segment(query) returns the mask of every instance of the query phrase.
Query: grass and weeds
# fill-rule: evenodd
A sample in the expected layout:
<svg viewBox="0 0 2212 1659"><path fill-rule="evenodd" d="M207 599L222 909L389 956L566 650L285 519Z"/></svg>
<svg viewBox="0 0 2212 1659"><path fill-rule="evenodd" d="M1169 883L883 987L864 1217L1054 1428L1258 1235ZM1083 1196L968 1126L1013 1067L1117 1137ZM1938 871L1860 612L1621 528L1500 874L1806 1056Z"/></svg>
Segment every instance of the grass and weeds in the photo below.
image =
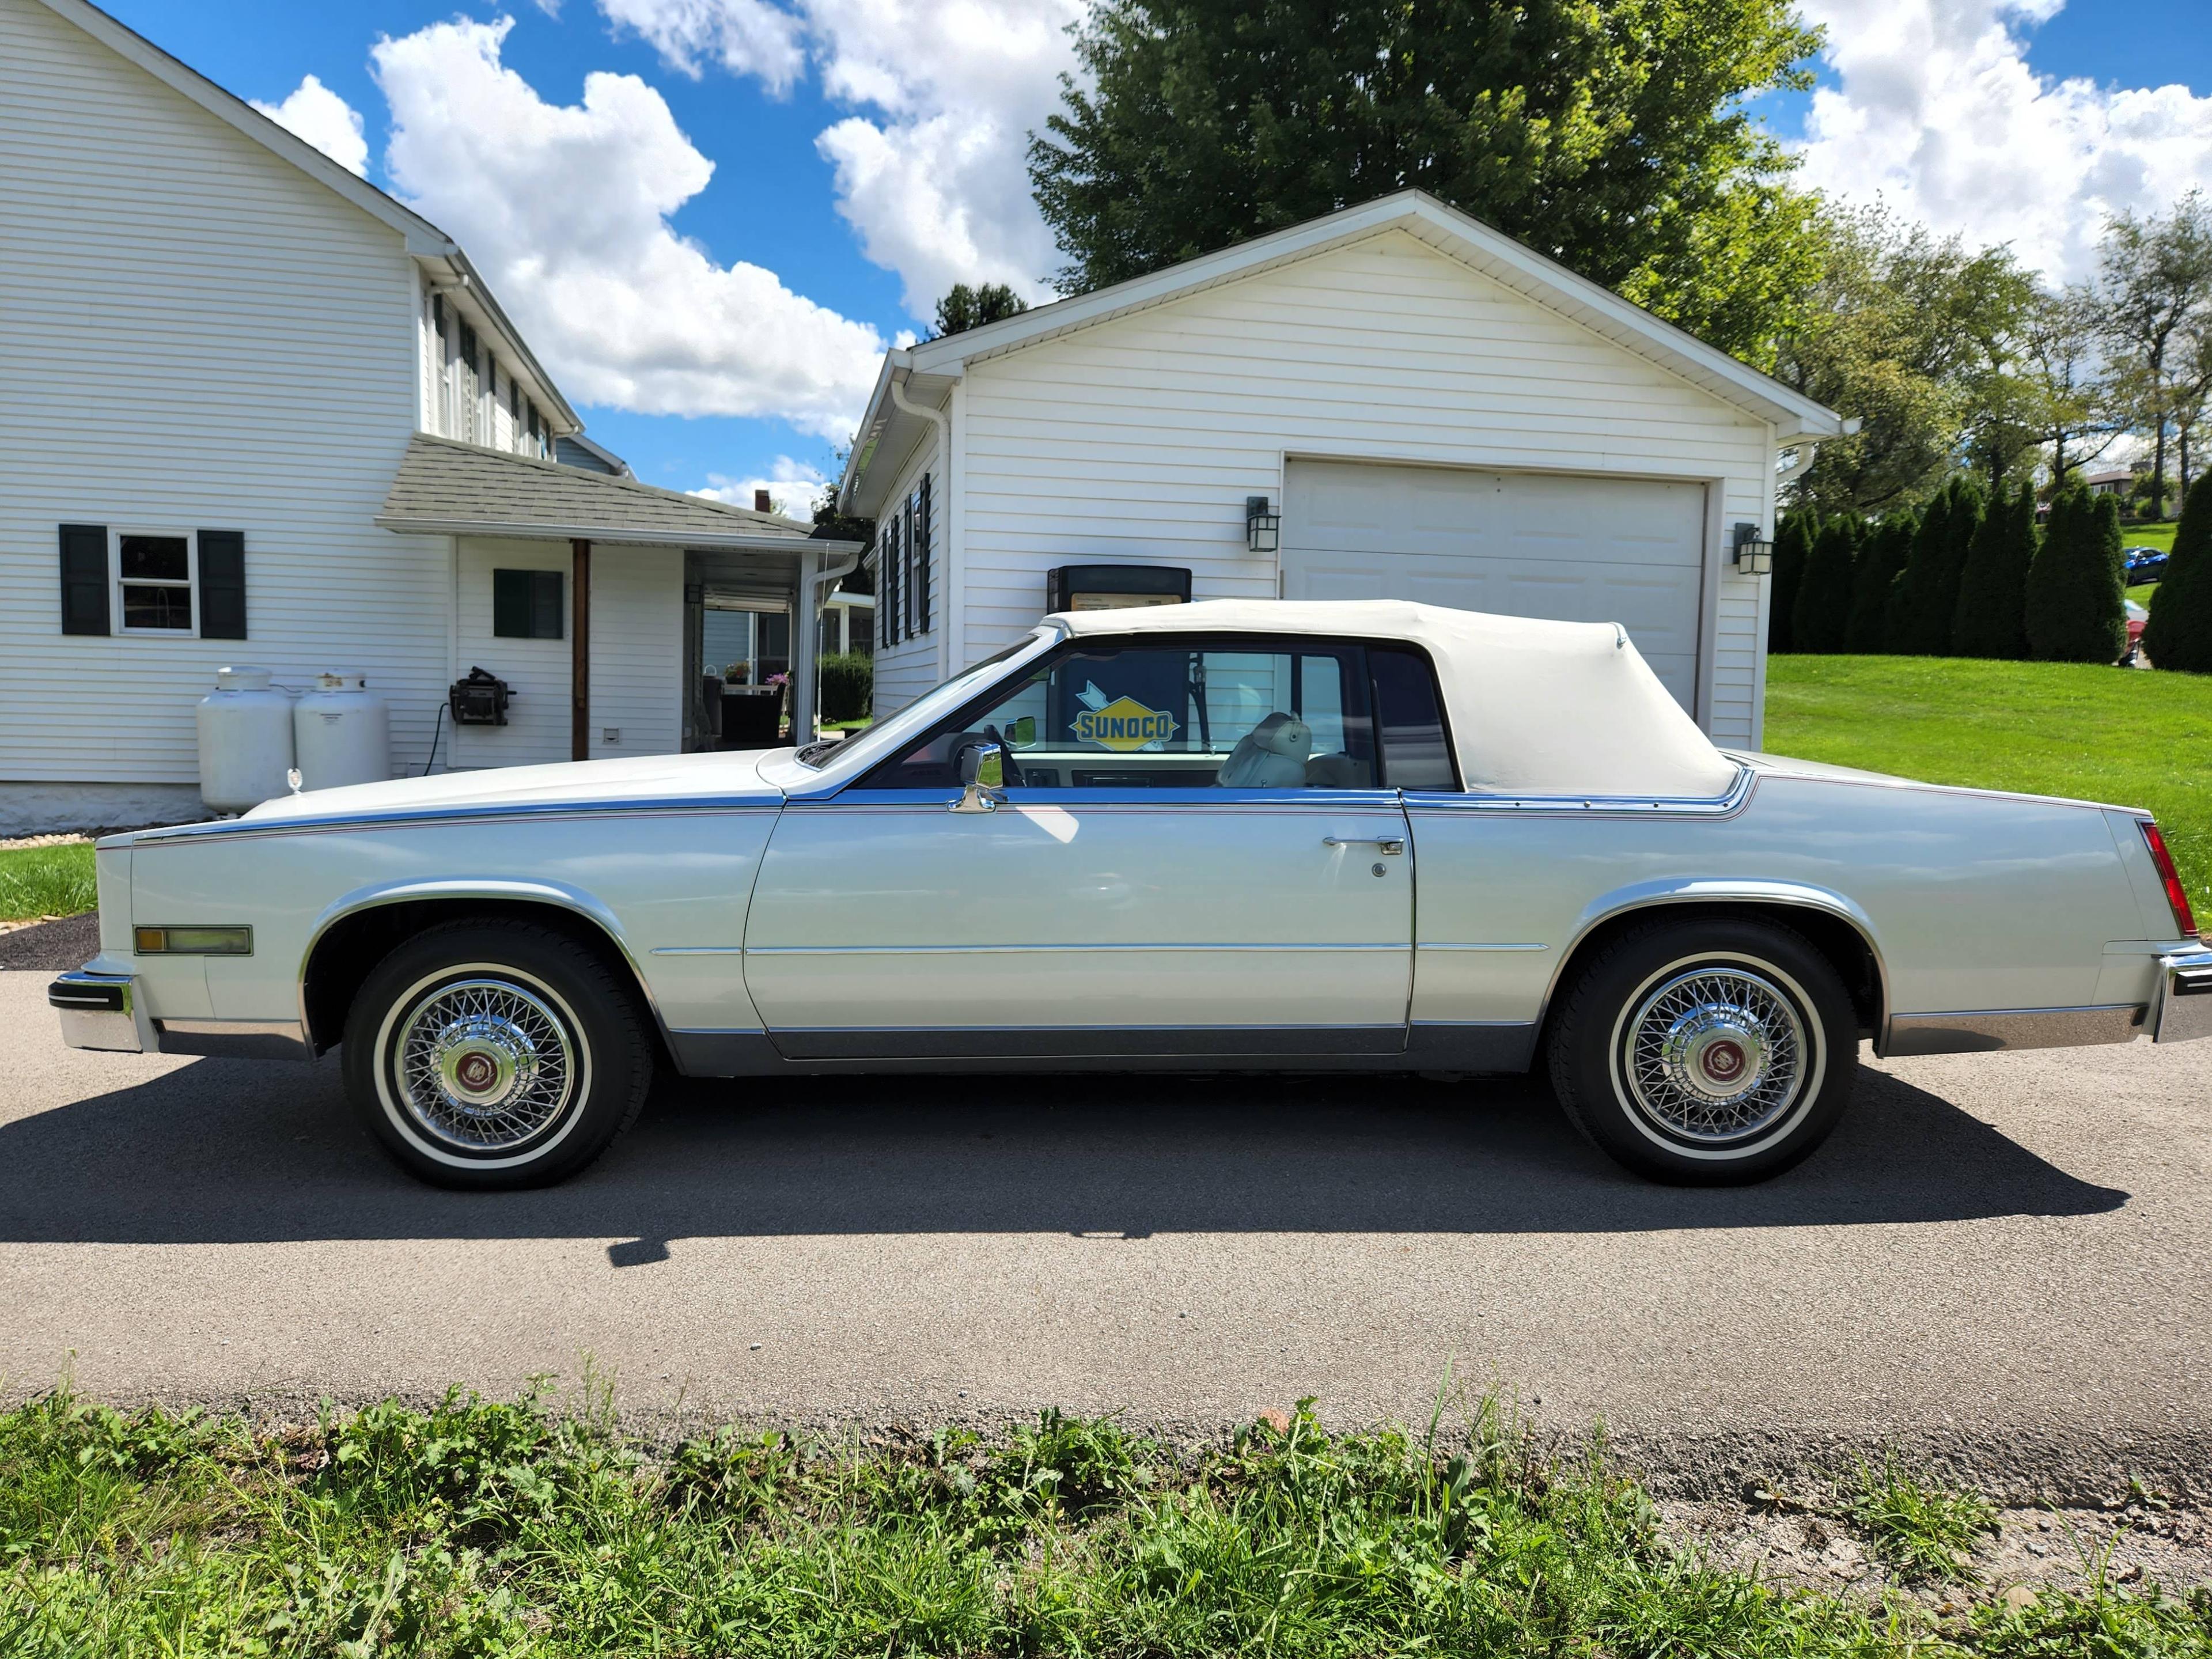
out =
<svg viewBox="0 0 2212 1659"><path fill-rule="evenodd" d="M386 1403L291 1432L253 1434L235 1421L115 1413L60 1393L0 1415L0 1651L19 1659L112 1654L525 1655L1267 1655L1881 1656L2212 1656L2212 1598L2113 1589L2048 1590L2027 1607L1984 1596L1945 1616L1897 1592L1839 1599L1764 1581L1667 1540L1647 1493L1592 1449L1568 1462L1547 1458L1492 1404L1463 1432L1329 1434L1303 1404L1205 1450L1172 1449L1102 1421L1045 1413L1034 1426L986 1439L962 1431L811 1446L775 1435L713 1434L659 1449L623 1438L605 1410L562 1414L539 1397L495 1404L458 1394L428 1412ZM1935 1526L1918 1508L1885 1525L1921 1534Z"/></svg>
<svg viewBox="0 0 2212 1659"><path fill-rule="evenodd" d="M1939 782L2094 799L2147 808L2156 815L2196 908L2212 910L2212 676L2146 672L2086 665L1899 657L1791 655L1769 659L1765 747L1775 752Z"/></svg>
<svg viewBox="0 0 2212 1659"><path fill-rule="evenodd" d="M2148 547L2169 552L2173 544L2179 523L2177 520L2156 524L2121 525L2121 537L2124 548Z"/></svg>
<svg viewBox="0 0 2212 1659"><path fill-rule="evenodd" d="M0 849L0 921L15 921L76 914L94 908L96 902L93 847L87 842Z"/></svg>
<svg viewBox="0 0 2212 1659"><path fill-rule="evenodd" d="M1979 1540L1997 1531L1996 1507L1978 1492L1923 1482L1891 1459L1878 1468L1862 1464L1845 1512L1870 1539L1877 1552L1911 1582L1956 1582L1971 1575L1970 1552Z"/></svg>

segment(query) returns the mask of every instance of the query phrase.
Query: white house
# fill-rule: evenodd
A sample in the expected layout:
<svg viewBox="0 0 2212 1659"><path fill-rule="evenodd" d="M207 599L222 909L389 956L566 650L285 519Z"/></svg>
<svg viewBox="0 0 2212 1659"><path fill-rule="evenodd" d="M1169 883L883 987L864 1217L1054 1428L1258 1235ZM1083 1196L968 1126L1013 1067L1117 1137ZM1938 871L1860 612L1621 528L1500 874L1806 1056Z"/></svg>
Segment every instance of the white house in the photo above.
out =
<svg viewBox="0 0 2212 1659"><path fill-rule="evenodd" d="M645 486L595 444L459 247L439 229L82 0L0 0L0 434L9 479L0 493L0 834L200 817L193 707L226 663L265 666L292 685L326 668L359 672L391 703L396 771L672 751L712 740L701 655L708 607L746 603L805 614L854 550L787 520ZM449 684L480 665L514 688L509 725L453 726L441 720Z"/></svg>
<svg viewBox="0 0 2212 1659"><path fill-rule="evenodd" d="M889 353L840 488L846 511L877 520L878 713L1008 642L1048 609L1054 571L1089 566L1141 567L1137 576L1069 575L1074 589L1188 589L1193 599L1397 597L1511 614L1623 623L1668 687L1719 742L1754 746L1760 738L1769 580L1737 569L1738 540L1771 534L1778 456L1850 429L1836 414L1430 197L1409 191L974 331Z"/></svg>

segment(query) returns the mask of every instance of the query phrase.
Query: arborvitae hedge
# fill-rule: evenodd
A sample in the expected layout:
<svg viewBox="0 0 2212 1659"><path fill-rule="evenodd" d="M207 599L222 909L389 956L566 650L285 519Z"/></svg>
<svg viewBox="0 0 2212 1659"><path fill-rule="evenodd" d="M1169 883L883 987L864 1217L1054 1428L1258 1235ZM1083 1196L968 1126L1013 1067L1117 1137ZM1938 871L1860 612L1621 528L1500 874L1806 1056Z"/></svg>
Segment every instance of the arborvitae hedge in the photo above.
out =
<svg viewBox="0 0 2212 1659"><path fill-rule="evenodd" d="M1839 514L1826 520L1814 542L1795 602L1791 634L1794 648L1800 653L1836 653L1844 651L1853 593L1854 568L1863 523L1852 516Z"/></svg>
<svg viewBox="0 0 2212 1659"><path fill-rule="evenodd" d="M2059 494L2052 501L2043 544L2030 570L2027 599L2027 631L2034 656L2041 659L2113 663L2125 649L2123 573L2118 502L2111 495L2092 496L2078 483Z"/></svg>
<svg viewBox="0 0 2212 1659"><path fill-rule="evenodd" d="M1990 502L1972 538L1952 623L1951 652L1960 656L2021 659L2030 655L2025 621L2027 581L2036 550L2035 502L2033 484L2024 481L2016 489L1999 493Z"/></svg>
<svg viewBox="0 0 2212 1659"><path fill-rule="evenodd" d="M2206 472L2192 484L2184 503L2166 570L2154 596L2142 641L2143 651L2156 669L2212 674L2212 472Z"/></svg>
<svg viewBox="0 0 2212 1659"><path fill-rule="evenodd" d="M1774 544L1770 599L1770 653L1786 653L1794 650L1793 620L1796 600L1819 524L1818 514L1808 508L1785 513L1779 524Z"/></svg>
<svg viewBox="0 0 2212 1659"><path fill-rule="evenodd" d="M1949 650L1952 622L1968 549L1983 513L1984 497L1978 483L1971 478L1955 476L1939 490L1922 519L1908 564L1888 614L1889 649L1905 654L1946 655Z"/></svg>
<svg viewBox="0 0 2212 1659"><path fill-rule="evenodd" d="M1860 552L1854 572L1851 607L1847 623L1844 649L1854 653L1880 653L1889 650L1887 634L1887 609L1895 584L1908 560L1919 520L1910 510L1890 513L1874 528Z"/></svg>

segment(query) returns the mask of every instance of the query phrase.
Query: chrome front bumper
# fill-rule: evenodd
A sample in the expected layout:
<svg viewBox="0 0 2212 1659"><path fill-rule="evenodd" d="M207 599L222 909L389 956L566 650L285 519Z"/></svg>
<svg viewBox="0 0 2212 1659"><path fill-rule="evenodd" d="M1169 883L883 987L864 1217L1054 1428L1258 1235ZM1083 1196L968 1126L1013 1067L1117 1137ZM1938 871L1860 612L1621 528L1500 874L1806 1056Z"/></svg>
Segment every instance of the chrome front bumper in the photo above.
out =
<svg viewBox="0 0 2212 1659"><path fill-rule="evenodd" d="M2156 998L2150 1010L2148 1022L2155 1042L2167 1042L2212 1037L2212 949L2173 953L2160 958Z"/></svg>
<svg viewBox="0 0 2212 1659"><path fill-rule="evenodd" d="M77 970L64 974L49 984L48 1000L59 1015L64 1042L69 1047L96 1050L266 1060L307 1060L315 1058L299 1023L203 1019L152 1019L146 1012L137 981L132 976Z"/></svg>

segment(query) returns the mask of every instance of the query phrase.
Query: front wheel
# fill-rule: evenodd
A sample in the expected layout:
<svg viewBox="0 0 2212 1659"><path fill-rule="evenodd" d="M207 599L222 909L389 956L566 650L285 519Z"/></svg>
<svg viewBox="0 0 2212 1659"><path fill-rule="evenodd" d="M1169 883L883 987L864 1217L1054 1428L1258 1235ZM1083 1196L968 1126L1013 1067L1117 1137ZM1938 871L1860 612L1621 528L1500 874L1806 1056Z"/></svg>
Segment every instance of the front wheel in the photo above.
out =
<svg viewBox="0 0 2212 1659"><path fill-rule="evenodd" d="M1741 1184L1771 1177L1808 1157L1832 1132L1850 1095L1857 1066L1857 1021L1850 1000L1834 967L1798 933L1779 926L1743 920L1651 921L1622 934L1580 969L1552 1019L1549 1060L1554 1091L1569 1119L1598 1147L1632 1170L1657 1180L1686 1184Z"/></svg>
<svg viewBox="0 0 2212 1659"><path fill-rule="evenodd" d="M574 940L548 928L518 924L460 922L432 929L394 951L374 968L349 1012L343 1065L348 1097L361 1124L409 1173L435 1185L482 1190L546 1185L574 1175L605 1151L640 1112L653 1074L653 1049L629 994L604 963Z"/></svg>

